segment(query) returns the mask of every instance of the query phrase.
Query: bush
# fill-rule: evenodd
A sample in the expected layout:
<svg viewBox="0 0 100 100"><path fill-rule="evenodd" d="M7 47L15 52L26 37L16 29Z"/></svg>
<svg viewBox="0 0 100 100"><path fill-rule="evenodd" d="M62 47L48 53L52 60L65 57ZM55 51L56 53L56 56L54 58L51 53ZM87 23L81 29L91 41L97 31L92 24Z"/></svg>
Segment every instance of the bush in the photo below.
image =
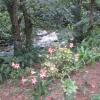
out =
<svg viewBox="0 0 100 100"><path fill-rule="evenodd" d="M77 68L79 67L75 66L75 64L77 61L79 57L77 56L76 58L76 55L68 48L55 48L53 53L52 54L48 54L46 57L45 62L43 65L43 66L47 67L49 72L50 76L53 76L60 77L60 78L66 75L75 70L77 70Z"/></svg>
<svg viewBox="0 0 100 100"><path fill-rule="evenodd" d="M79 62L77 63L79 63L84 66L84 65L95 62L100 58L100 54L95 52L87 47L85 47L81 45L77 50L78 53L79 51L80 57Z"/></svg>
<svg viewBox="0 0 100 100"><path fill-rule="evenodd" d="M16 79L21 78L22 75L24 75L24 71L26 70L19 68L21 69L16 70L12 69L10 75L11 80L12 79Z"/></svg>
<svg viewBox="0 0 100 100"><path fill-rule="evenodd" d="M1 12L0 13L0 36L1 38L10 39L11 35L11 24L9 15L7 11L3 11Z"/></svg>
<svg viewBox="0 0 100 100"><path fill-rule="evenodd" d="M62 80L63 88L63 89L66 94L66 95L70 95L74 93L76 93L78 87L76 86L75 81L74 81L70 79L65 79L67 80Z"/></svg>
<svg viewBox="0 0 100 100"><path fill-rule="evenodd" d="M92 96L91 99L92 100L100 100L100 94L96 94Z"/></svg>
<svg viewBox="0 0 100 100"><path fill-rule="evenodd" d="M9 65L5 64L1 64L3 65L0 65L0 83L1 83L5 80L10 78L11 68L10 69Z"/></svg>
<svg viewBox="0 0 100 100"><path fill-rule="evenodd" d="M12 59L12 61L19 63L21 66L21 68L30 67L31 67L35 64L37 63L41 63L42 61L42 57L39 57L40 53L40 48L38 51L37 48L33 48L31 52L27 52L27 54L24 50L23 53L23 54L16 57L14 56ZM24 54L24 52L25 52L25 53Z"/></svg>
<svg viewBox="0 0 100 100"><path fill-rule="evenodd" d="M1 64L0 67L0 83L4 82L5 80L12 79L16 79L20 78L23 74L24 73L24 69L19 68L17 69L12 67L11 64Z"/></svg>
<svg viewBox="0 0 100 100"><path fill-rule="evenodd" d="M99 49L100 47L100 28L98 27L96 27L90 34L90 36L89 36L82 41L81 45L82 45L86 48L87 47L93 50L95 49L95 52L99 52L100 53Z"/></svg>

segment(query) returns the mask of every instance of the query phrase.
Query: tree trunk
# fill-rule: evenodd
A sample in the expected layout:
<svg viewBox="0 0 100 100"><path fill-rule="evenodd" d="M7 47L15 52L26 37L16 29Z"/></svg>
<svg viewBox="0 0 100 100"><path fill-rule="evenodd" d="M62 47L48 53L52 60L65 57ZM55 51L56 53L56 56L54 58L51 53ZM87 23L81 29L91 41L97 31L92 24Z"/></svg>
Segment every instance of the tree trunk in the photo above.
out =
<svg viewBox="0 0 100 100"><path fill-rule="evenodd" d="M89 29L90 31L93 27L93 18L94 20L93 16L93 12L95 1L96 0L90 0L90 7L89 20Z"/></svg>
<svg viewBox="0 0 100 100"><path fill-rule="evenodd" d="M31 51L32 47L32 24L27 14L24 13L24 18L25 24L25 28L26 42L26 49L29 53Z"/></svg>
<svg viewBox="0 0 100 100"><path fill-rule="evenodd" d="M23 2L23 0L20 0L20 1L22 5L21 4L21 9L23 13L25 25L25 28L24 33L26 37L26 50L27 52L31 52L32 48L32 24L29 16L26 8Z"/></svg>
<svg viewBox="0 0 100 100"><path fill-rule="evenodd" d="M21 42L20 31L20 27L18 23L17 9L17 0L11 0L13 1L8 4L7 5L7 9L10 16L11 21L12 25L12 33L14 41L14 55L16 56L21 54L22 47L21 46Z"/></svg>

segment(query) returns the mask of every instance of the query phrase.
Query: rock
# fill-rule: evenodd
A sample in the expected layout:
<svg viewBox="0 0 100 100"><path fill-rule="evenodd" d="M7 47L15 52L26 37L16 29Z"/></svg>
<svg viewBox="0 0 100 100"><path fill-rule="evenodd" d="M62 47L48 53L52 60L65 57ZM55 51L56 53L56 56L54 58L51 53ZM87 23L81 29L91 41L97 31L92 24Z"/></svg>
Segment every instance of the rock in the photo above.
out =
<svg viewBox="0 0 100 100"><path fill-rule="evenodd" d="M52 46L53 43L58 42L58 40L57 33L55 32L48 33L47 31L43 30L44 31L39 30L39 32L38 32L36 37L34 41L32 42L35 44L32 44L36 47L47 47Z"/></svg>
<svg viewBox="0 0 100 100"><path fill-rule="evenodd" d="M1 57L8 56L13 56L14 55L14 51L13 46L7 46L9 47L5 47L5 50L4 48L1 52L0 50L0 55Z"/></svg>

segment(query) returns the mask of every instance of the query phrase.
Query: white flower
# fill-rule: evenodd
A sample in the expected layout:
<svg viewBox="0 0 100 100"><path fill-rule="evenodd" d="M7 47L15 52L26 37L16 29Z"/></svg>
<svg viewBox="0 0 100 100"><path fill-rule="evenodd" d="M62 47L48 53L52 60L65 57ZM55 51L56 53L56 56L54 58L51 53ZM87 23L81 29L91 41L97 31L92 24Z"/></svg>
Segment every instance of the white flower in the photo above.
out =
<svg viewBox="0 0 100 100"><path fill-rule="evenodd" d="M75 54L75 61L77 62L79 60L80 54Z"/></svg>
<svg viewBox="0 0 100 100"><path fill-rule="evenodd" d="M36 73L34 70L31 70L31 73L32 75Z"/></svg>

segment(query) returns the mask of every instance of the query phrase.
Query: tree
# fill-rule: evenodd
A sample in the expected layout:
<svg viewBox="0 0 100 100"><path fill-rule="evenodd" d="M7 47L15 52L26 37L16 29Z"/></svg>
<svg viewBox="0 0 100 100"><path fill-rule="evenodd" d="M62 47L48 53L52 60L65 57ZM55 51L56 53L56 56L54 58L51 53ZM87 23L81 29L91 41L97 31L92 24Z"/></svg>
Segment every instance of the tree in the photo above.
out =
<svg viewBox="0 0 100 100"><path fill-rule="evenodd" d="M17 0L13 0L9 1L10 0L6 1L7 0L2 0L3 3L6 7L10 17L10 19L12 26L11 31L12 29L12 34L14 42L14 55L16 56L21 54L22 47L21 42L20 30L20 26L19 26L17 13L18 9L17 4Z"/></svg>
<svg viewBox="0 0 100 100"><path fill-rule="evenodd" d="M21 8L20 6L22 13L23 11L24 21L25 26L24 33L26 37L26 51L29 52L31 51L32 47L32 26L33 28L32 23L30 17L28 14L28 12L25 6L25 2L24 4L25 0L20 0L21 6L20 4Z"/></svg>
<svg viewBox="0 0 100 100"><path fill-rule="evenodd" d="M14 55L17 56L22 54L23 52L23 49L25 50L24 51L30 52L31 51L32 43L31 39L32 37L32 23L30 19L30 17L28 13L27 9L25 5L25 0L24 1L24 2L22 1L24 0L17 1L19 0L7 0L9 1L4 0L4 1L2 0L3 3L7 9L8 13L9 13L10 19L12 26L11 31L12 29L12 35L14 43ZM22 26L20 24L23 18L24 18L24 24L23 22L24 26L24 33L26 38L25 39L25 46L24 46L25 48L23 48L22 40L21 39L21 31L22 33L21 28ZM19 10L22 11L23 14L20 19L20 16L18 14Z"/></svg>
<svg viewBox="0 0 100 100"><path fill-rule="evenodd" d="M93 23L100 17L97 17L97 12L96 12L99 8L99 6L96 7L96 9L95 13L96 17L94 15L94 4L98 4L97 0L56 0L52 1L38 0L1 0L5 7L1 8L0 6L0 9L2 9L6 11L8 11L11 22L12 28L12 35L14 42L14 51L16 56L22 54L24 49L25 52L30 52L32 49L32 37L33 27L38 28L46 29L51 30L61 30L65 28L66 29L69 31L69 26L71 27L71 31L73 32L75 37L78 42L81 42L85 37L89 35L89 28L91 31L91 27L95 24ZM21 34L22 32L25 36L24 40L25 40L24 48L23 49L22 42L23 42L21 38L22 38ZM90 13L87 12L91 11L90 12ZM83 3L85 2L86 4ZM84 27L85 25L85 29ZM85 30L87 31L84 31Z"/></svg>
<svg viewBox="0 0 100 100"><path fill-rule="evenodd" d="M89 29L90 31L93 27L93 23L94 17L93 13L95 2L95 0L90 0L90 5L89 9L90 7L89 19Z"/></svg>

